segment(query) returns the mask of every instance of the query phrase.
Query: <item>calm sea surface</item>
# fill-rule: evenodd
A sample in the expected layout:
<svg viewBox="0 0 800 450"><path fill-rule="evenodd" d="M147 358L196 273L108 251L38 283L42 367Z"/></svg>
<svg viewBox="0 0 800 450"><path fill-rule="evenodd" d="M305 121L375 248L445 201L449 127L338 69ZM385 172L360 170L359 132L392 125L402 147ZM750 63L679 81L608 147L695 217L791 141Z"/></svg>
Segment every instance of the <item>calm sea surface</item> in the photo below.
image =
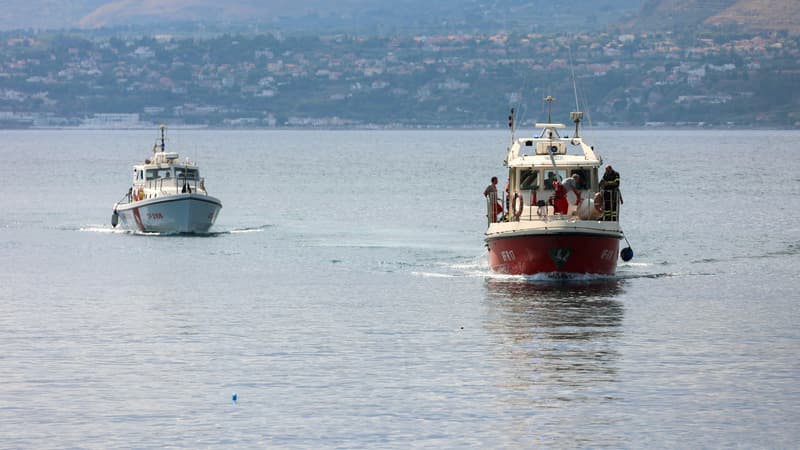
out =
<svg viewBox="0 0 800 450"><path fill-rule="evenodd" d="M170 129L170 148L199 161L209 191L225 204L210 237L136 235L110 228L111 207L129 187L132 164L146 157L158 131L1 131L0 142L0 448L9 448L685 448L796 448L800 439L800 217L800 131L593 131L585 136L622 175L622 224L636 256L612 277L566 281L493 275L487 270L483 190L493 174L505 179L502 163L509 135L500 131L204 131Z"/></svg>

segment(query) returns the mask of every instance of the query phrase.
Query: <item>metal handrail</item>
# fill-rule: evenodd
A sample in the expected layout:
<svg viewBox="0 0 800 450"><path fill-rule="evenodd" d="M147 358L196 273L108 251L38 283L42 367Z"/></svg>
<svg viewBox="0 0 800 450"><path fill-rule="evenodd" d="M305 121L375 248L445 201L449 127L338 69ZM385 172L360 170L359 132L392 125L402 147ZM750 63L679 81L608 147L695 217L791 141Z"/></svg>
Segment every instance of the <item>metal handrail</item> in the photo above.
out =
<svg viewBox="0 0 800 450"><path fill-rule="evenodd" d="M610 210L604 209L600 218L582 218L577 214L550 214L548 209L544 214L539 214L538 205L526 205L523 200L523 210L519 217L514 217L513 220L538 221L563 220L596 221L619 221L620 208L623 203L621 193L617 190L611 190L607 191L601 191L602 195L609 194L616 207ZM506 218L510 214L509 207L507 203L508 198L504 198L505 202L498 202L498 197L497 193L490 193L486 198L486 210L487 224L490 225L497 222L494 205L500 203L501 210ZM550 207L549 202L545 202L544 208ZM524 210L526 207L528 210L527 218ZM534 209L538 209L536 215L534 215Z"/></svg>
<svg viewBox="0 0 800 450"><path fill-rule="evenodd" d="M486 214L487 222L487 226L495 222L494 206L496 203L496 194L492 194L485 196Z"/></svg>

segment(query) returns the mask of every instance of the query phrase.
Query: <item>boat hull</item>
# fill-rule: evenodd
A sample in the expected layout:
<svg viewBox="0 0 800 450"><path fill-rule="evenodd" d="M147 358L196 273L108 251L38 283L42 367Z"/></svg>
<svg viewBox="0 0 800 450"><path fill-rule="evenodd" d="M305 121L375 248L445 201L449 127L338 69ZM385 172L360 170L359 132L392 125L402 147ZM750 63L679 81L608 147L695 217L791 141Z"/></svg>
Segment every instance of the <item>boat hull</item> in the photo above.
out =
<svg viewBox="0 0 800 450"><path fill-rule="evenodd" d="M129 203L116 205L115 210L119 217L119 223L122 228L142 232L165 233L207 233L214 223L222 206L221 201L208 195L186 193L166 196Z"/></svg>
<svg viewBox="0 0 800 450"><path fill-rule="evenodd" d="M503 233L487 237L486 241L489 252L489 265L493 272L516 275L531 275L541 273L552 273L597 274L610 275L615 273L619 254L619 236L604 234L586 233L550 232L537 234L523 233Z"/></svg>

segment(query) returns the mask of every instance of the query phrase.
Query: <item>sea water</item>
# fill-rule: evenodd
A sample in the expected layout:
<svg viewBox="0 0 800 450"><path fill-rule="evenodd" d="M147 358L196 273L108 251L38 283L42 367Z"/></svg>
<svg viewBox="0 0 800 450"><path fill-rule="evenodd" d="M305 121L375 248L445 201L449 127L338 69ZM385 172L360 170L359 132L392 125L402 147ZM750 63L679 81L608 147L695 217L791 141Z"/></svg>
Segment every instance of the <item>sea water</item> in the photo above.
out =
<svg viewBox="0 0 800 450"><path fill-rule="evenodd" d="M112 206L129 188L133 164L146 158L158 131L1 131L0 141L0 448L557 448L701 447L791 448L800 440L800 319L798 278L800 258L800 133L796 131L744 131L596 130L583 134L622 176L621 223L636 256L612 277L581 276L571 280L493 275L488 269L483 236L486 226L483 191L491 176L506 177L502 163L509 135L501 131L227 131L170 129L168 148L198 162L208 190L225 205L211 234L202 237L144 235L111 229Z"/></svg>

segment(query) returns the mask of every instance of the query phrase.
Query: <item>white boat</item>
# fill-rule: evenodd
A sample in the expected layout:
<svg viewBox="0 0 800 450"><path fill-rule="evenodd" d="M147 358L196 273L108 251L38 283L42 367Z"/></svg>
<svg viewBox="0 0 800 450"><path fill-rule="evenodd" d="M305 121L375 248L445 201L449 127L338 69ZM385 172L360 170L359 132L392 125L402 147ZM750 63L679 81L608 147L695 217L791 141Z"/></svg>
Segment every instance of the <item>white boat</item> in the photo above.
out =
<svg viewBox="0 0 800 450"><path fill-rule="evenodd" d="M494 272L517 275L550 274L615 274L621 240L625 238L619 222L619 212L622 201L618 191L619 175L608 165L604 175L599 170L603 162L597 151L579 136L579 125L583 115L575 111L570 116L576 127L572 138L564 135L565 124L551 122L549 114L547 123L537 123L538 133L531 137L514 137L513 110L508 122L512 129L512 140L504 162L508 169L507 197L503 200L493 193L487 196L488 227L485 235L490 267ZM620 256L626 261L634 256L629 246L623 249ZM577 188L569 194L561 183L571 178L568 185ZM554 99L547 96L548 107Z"/></svg>
<svg viewBox="0 0 800 450"><path fill-rule="evenodd" d="M134 165L132 186L121 200L114 205L112 217L112 225L135 231L153 233L207 233L214 223L223 205L220 200L208 194L204 179L200 175L198 166L187 158L181 163L178 152L166 152L166 126L161 125L160 136L152 150L152 156L141 164Z"/></svg>

